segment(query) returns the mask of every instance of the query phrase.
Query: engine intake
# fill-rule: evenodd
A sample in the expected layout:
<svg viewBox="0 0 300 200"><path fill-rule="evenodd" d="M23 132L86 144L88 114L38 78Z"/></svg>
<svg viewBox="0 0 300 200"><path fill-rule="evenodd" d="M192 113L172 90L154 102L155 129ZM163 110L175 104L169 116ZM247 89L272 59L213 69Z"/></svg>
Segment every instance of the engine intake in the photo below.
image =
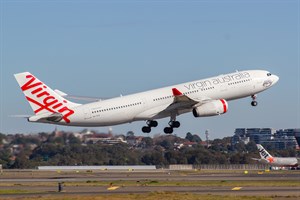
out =
<svg viewBox="0 0 300 200"><path fill-rule="evenodd" d="M228 109L228 105L226 101L227 100L221 99L219 100L214 100L204 104L193 109L193 113L194 117L202 117L213 116L222 114L226 113Z"/></svg>

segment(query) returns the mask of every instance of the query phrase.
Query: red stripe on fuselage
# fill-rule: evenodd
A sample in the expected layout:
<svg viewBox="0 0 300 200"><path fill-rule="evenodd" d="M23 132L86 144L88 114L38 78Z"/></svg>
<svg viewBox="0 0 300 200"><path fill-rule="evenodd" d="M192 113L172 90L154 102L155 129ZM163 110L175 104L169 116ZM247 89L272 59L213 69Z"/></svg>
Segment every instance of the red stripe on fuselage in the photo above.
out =
<svg viewBox="0 0 300 200"><path fill-rule="evenodd" d="M224 99L220 99L221 103L222 101L224 113L228 112L227 111L227 105L225 100Z"/></svg>

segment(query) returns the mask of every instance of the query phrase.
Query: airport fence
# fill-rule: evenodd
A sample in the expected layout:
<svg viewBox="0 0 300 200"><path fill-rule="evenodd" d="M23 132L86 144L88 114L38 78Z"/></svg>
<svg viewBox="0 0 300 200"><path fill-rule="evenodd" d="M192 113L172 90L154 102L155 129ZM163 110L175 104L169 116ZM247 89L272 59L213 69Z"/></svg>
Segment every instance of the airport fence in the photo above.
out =
<svg viewBox="0 0 300 200"><path fill-rule="evenodd" d="M261 164L202 164L200 165L169 165L169 169L172 170L196 170L194 169L203 170L264 170L269 169L269 165Z"/></svg>

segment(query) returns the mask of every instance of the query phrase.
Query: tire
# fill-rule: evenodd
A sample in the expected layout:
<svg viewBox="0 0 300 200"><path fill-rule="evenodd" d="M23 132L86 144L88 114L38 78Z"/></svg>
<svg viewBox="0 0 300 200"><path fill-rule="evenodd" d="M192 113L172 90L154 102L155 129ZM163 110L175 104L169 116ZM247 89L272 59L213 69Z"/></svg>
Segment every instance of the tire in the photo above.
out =
<svg viewBox="0 0 300 200"><path fill-rule="evenodd" d="M257 101L253 101L252 100L251 105L255 107L255 105L256 107L258 103L257 102Z"/></svg>
<svg viewBox="0 0 300 200"><path fill-rule="evenodd" d="M171 127L168 127L164 128L164 133L168 134L172 134L173 132L173 128Z"/></svg>
<svg viewBox="0 0 300 200"><path fill-rule="evenodd" d="M158 126L158 122L156 121L148 121L147 125L148 123L148 126L153 127L157 127Z"/></svg>
<svg viewBox="0 0 300 200"><path fill-rule="evenodd" d="M175 128L179 128L180 126L180 122L178 121L174 121L173 124L174 129Z"/></svg>
<svg viewBox="0 0 300 200"><path fill-rule="evenodd" d="M142 128L142 132L145 133L150 133L151 131L151 127L147 126L145 126Z"/></svg>
<svg viewBox="0 0 300 200"><path fill-rule="evenodd" d="M170 121L169 123L170 127L175 128L179 128L180 126L180 122L178 121Z"/></svg>

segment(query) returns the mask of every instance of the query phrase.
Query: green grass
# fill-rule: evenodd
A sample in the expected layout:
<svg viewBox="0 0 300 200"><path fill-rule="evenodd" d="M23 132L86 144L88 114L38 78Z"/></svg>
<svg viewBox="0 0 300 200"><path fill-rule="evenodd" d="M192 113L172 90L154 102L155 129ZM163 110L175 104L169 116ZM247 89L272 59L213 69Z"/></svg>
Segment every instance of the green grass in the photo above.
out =
<svg viewBox="0 0 300 200"><path fill-rule="evenodd" d="M148 180L130 181L126 180L112 181L93 181L93 180L81 182L65 182L64 185L67 186L102 186L107 187L111 185L120 186L191 186L204 187L208 186L213 187L238 187L236 186L243 187L250 186L259 187L263 186L274 187L300 187L300 180L271 180L273 181L265 180L247 180L243 181L239 180L214 180L192 181L160 181L155 179L153 180ZM10 187L19 186L29 186L33 187L42 186L57 187L57 183L53 182L27 182L29 183L24 182L19 184L7 183L0 183L0 186Z"/></svg>
<svg viewBox="0 0 300 200"><path fill-rule="evenodd" d="M32 191L23 190L11 189L1 189L0 191L0 195L3 194L1 195L6 194L19 194L32 193Z"/></svg>
<svg viewBox="0 0 300 200"><path fill-rule="evenodd" d="M271 181L267 180L263 180L257 181L259 180L250 181L252 180L242 181L237 181L233 180L227 181L228 180L204 181L159 181L155 180L127 181L120 180L120 181L98 181L76 182L66 182L65 185L68 186L108 186L112 183L113 185L124 186L193 186L204 187L208 186L223 187L232 187L241 186L239 187L253 186L258 187L262 186L277 187L295 187L299 186L300 188L300 180L285 180L287 181L277 180Z"/></svg>
<svg viewBox="0 0 300 200"><path fill-rule="evenodd" d="M234 196L229 195L225 196L213 195L202 195L187 193L165 192L151 192L153 193L141 194L115 194L109 195L91 196L85 195L87 196L75 196L77 195L71 196L62 196L44 197L38 196L40 197L21 198L27 200L37 200L35 199L44 200L83 200L81 199L88 200L108 200L106 199L113 200L153 200L161 199L170 200L276 200L276 198L270 197L266 197L244 196Z"/></svg>

